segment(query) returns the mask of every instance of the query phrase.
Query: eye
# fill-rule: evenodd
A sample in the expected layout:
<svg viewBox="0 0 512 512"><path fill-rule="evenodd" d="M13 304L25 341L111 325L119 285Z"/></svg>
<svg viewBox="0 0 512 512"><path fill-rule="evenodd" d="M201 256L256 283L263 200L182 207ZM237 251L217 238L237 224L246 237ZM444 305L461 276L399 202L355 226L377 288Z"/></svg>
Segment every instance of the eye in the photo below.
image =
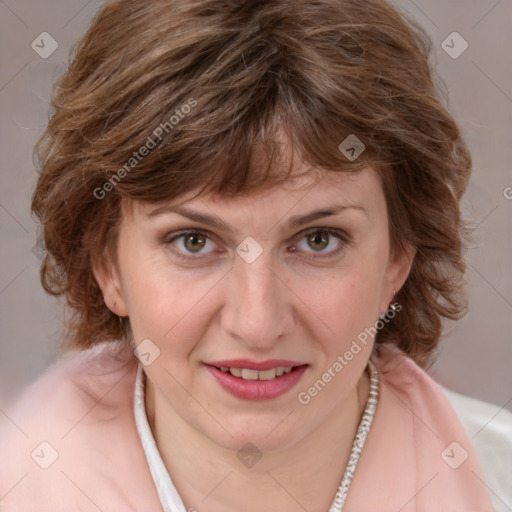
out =
<svg viewBox="0 0 512 512"><path fill-rule="evenodd" d="M207 233L200 231L183 231L171 235L166 238L165 242L167 245L171 245L178 250L172 249L174 253L183 258L195 258L189 255L201 255L213 252L216 246Z"/></svg>
<svg viewBox="0 0 512 512"><path fill-rule="evenodd" d="M166 236L163 241L175 255L183 259L190 260L196 260L201 257L215 252L218 247L213 241L211 236L206 232L198 230L184 230ZM348 237L345 233L330 229L324 228L316 228L306 233L300 238L298 243L291 247L291 252L300 251L314 255L316 254L327 257L336 255L343 250L348 241Z"/></svg>
<svg viewBox="0 0 512 512"><path fill-rule="evenodd" d="M294 250L297 249L305 252L325 254L330 256L336 254L343 249L346 238L342 233L335 231L322 228L320 229L316 229L305 234L295 246Z"/></svg>

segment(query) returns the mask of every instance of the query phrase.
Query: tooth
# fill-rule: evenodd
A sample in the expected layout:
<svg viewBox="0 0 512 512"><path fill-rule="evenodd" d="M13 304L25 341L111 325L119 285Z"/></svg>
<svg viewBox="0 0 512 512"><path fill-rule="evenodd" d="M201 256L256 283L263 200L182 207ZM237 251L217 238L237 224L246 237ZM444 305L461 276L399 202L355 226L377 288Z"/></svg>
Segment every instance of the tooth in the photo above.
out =
<svg viewBox="0 0 512 512"><path fill-rule="evenodd" d="M230 368L226 367L220 367L221 371L228 373L238 378L242 378L246 380L271 380L275 378L283 375L292 371L293 367L278 367L263 371L259 371L251 369Z"/></svg>
<svg viewBox="0 0 512 512"><path fill-rule="evenodd" d="M229 368L230 373L234 376L239 378L242 377L242 370L238 368Z"/></svg>
<svg viewBox="0 0 512 512"><path fill-rule="evenodd" d="M258 370L246 369L245 368L241 370L241 377L246 380L257 380L258 378Z"/></svg>
<svg viewBox="0 0 512 512"><path fill-rule="evenodd" d="M277 369L273 368L265 371L260 371L258 372L258 376L259 380L271 380L275 378L276 376L276 370Z"/></svg>

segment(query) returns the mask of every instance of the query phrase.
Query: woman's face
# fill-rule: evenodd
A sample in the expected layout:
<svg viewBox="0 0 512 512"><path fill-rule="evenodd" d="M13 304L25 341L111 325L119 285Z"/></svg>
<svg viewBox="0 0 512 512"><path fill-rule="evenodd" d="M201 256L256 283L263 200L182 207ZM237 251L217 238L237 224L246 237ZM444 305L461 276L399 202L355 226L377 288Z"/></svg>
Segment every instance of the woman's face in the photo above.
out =
<svg viewBox="0 0 512 512"><path fill-rule="evenodd" d="M301 178L262 194L230 199L208 196L156 206L138 203L124 209L118 242L117 265L111 273L95 272L108 304L117 301L115 312L129 318L136 346L142 342L146 374L155 393L156 403L183 425L190 426L222 446L237 449L249 441L268 451L300 442L343 407L343 403L356 388L372 349L371 330L407 276L411 262L404 256L391 260L386 204L379 176L370 166L357 174L331 173Z"/></svg>

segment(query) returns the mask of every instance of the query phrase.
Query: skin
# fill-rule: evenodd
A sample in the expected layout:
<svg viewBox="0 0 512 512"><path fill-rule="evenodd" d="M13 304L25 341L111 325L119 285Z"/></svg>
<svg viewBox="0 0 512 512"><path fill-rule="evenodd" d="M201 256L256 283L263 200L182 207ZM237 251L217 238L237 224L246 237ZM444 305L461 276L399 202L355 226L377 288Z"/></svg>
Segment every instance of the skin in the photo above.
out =
<svg viewBox="0 0 512 512"><path fill-rule="evenodd" d="M169 212L148 216L158 206L139 203L124 204L115 265L106 257L94 270L106 302L116 314L129 317L135 346L148 337L161 351L159 358L145 368L147 416L160 452L186 508L212 512L276 510L324 512L329 508L344 471L355 433L368 397L369 379L365 368L373 346L371 342L307 405L300 404L296 396L307 389L328 369L366 327L373 326L407 278L413 258L412 252L391 257L386 201L378 174L369 166L357 174L333 173L310 173L264 193L228 199L208 195L189 200L189 195L171 204L214 216L233 229L232 233ZM259 361L277 358L304 362L310 365L299 383L279 398L260 402L238 399L224 391L205 368L204 361L243 358ZM348 206L335 215L323 217L296 228L288 227L289 217L336 205ZM168 240L181 229L200 229L211 234L197 254L182 239ZM264 250L253 263L247 263L234 251L247 236L253 237ZM249 441L262 452L262 458L250 469L241 463L236 452ZM327 234L328 244L309 242L305 232L319 231L323 228L346 233L346 241ZM184 260L175 255L180 252L196 259Z"/></svg>

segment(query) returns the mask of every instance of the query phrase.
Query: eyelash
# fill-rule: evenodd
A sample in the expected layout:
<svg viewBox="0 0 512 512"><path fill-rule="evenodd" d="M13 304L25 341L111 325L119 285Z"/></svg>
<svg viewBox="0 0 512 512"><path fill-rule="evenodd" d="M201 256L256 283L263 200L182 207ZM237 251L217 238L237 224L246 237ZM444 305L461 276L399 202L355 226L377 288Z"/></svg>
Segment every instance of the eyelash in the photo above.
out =
<svg viewBox="0 0 512 512"><path fill-rule="evenodd" d="M331 228L317 227L319 228L310 229L297 235L297 243L309 235L316 233L324 233L337 238L340 242L340 246L324 255L319 252L312 257L307 255L305 259L330 258L336 256L345 249L345 247L350 241L348 235L344 232L339 230L335 230ZM204 236L213 241L213 238L209 232L198 229L189 229L187 230L182 230L165 236L162 241L165 246L170 247L177 240L192 234ZM185 254L179 250L170 249L173 253L173 254L186 261L197 261L203 257L206 257L207 255L190 256Z"/></svg>

